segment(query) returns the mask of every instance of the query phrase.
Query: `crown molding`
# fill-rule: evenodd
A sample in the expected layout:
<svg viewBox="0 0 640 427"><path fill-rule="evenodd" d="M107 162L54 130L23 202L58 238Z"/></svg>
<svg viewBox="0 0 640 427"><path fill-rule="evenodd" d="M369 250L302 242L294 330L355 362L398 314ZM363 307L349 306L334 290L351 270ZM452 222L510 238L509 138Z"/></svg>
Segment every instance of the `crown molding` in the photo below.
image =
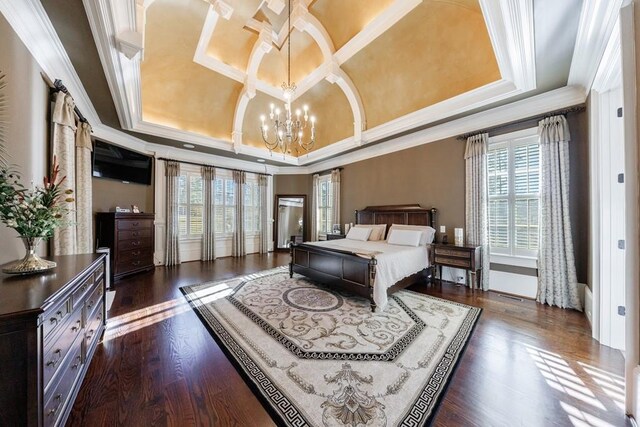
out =
<svg viewBox="0 0 640 427"><path fill-rule="evenodd" d="M65 85L73 95L75 103L91 123L99 123L99 117L74 68L47 14L39 0L0 0L0 11L10 25L34 58L51 81L57 78L62 79Z"/></svg>
<svg viewBox="0 0 640 427"><path fill-rule="evenodd" d="M591 89L602 93L606 91L622 85L622 79L620 27L619 22L616 22L613 29L604 51L591 87Z"/></svg>
<svg viewBox="0 0 640 427"><path fill-rule="evenodd" d="M522 92L536 89L535 42L533 0L480 0L480 5L494 50L500 71L503 79L511 81Z"/></svg>
<svg viewBox="0 0 640 427"><path fill-rule="evenodd" d="M303 168L294 168L299 171L304 170L304 173L313 173L388 154L428 143L438 141L482 129L501 125L536 116L552 111L584 103L587 98L580 88L567 86L562 88L471 115L416 132L382 143L351 152L334 158L309 165ZM289 174L294 173L292 168L282 167L278 173L283 174Z"/></svg>
<svg viewBox="0 0 640 427"><path fill-rule="evenodd" d="M584 0L581 12L578 30L568 81L568 85L581 87L584 92L588 93L592 86L599 66L614 28L618 20L619 12L624 0Z"/></svg>

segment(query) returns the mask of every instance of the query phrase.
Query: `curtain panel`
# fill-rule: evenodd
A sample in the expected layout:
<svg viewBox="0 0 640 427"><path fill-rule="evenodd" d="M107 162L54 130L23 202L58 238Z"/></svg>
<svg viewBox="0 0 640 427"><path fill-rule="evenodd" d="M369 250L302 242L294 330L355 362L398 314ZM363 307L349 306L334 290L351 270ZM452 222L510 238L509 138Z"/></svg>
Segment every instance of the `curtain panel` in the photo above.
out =
<svg viewBox="0 0 640 427"><path fill-rule="evenodd" d="M465 157L466 176L465 183L465 217L466 239L467 243L482 246L482 270L480 287L485 291L489 289L490 256L488 233L488 198L487 175L487 156L488 134L484 133L467 138ZM470 282L468 286L474 286Z"/></svg>
<svg viewBox="0 0 640 427"><path fill-rule="evenodd" d="M62 92L56 92L55 97L55 102L52 115L53 128L52 147L52 153L60 168L60 175L66 177L63 188L73 190L73 197L76 198L75 157L75 144L76 122L74 111L74 102L72 97ZM76 202L72 202L62 219L66 225L54 230L53 245L53 255L65 255L77 253L76 220Z"/></svg>
<svg viewBox="0 0 640 427"><path fill-rule="evenodd" d="M311 216L311 235L309 241L318 241L318 218L319 196L319 174L314 174L312 178L313 185L312 186L312 193Z"/></svg>
<svg viewBox="0 0 640 427"><path fill-rule="evenodd" d="M258 175L258 182L260 198L260 246L259 251L261 254L269 252L269 222L268 199L268 177L264 175Z"/></svg>
<svg viewBox="0 0 640 427"><path fill-rule="evenodd" d="M570 136L569 127L565 117L561 115L542 119L539 124L541 176L540 197L541 218L540 245L538 256L538 302L583 311L579 298L569 211L569 146Z"/></svg>
<svg viewBox="0 0 640 427"><path fill-rule="evenodd" d="M165 167L166 187L166 238L165 261L165 266L171 266L180 264L179 237L179 223L178 200L178 184L180 172L180 166L178 162L172 161L166 161Z"/></svg>
<svg viewBox="0 0 640 427"><path fill-rule="evenodd" d="M246 173L243 171L233 171L233 176L236 192L235 215L235 229L233 237L232 256L237 257L246 255L245 241L246 235L244 227L244 197L246 178Z"/></svg>
<svg viewBox="0 0 640 427"><path fill-rule="evenodd" d="M341 174L340 169L333 169L331 173L330 183L332 188L332 224L340 224L340 200Z"/></svg>
<svg viewBox="0 0 640 427"><path fill-rule="evenodd" d="M80 122L78 126L76 134L75 145L76 169L76 233L77 253L90 253L94 252L92 217L93 212L92 205L92 168L91 155L92 151L91 130L91 126L87 123Z"/></svg>
<svg viewBox="0 0 640 427"><path fill-rule="evenodd" d="M203 228L202 253L201 260L206 261L215 260L215 197L213 196L216 171L214 167L210 166L202 166L201 170L203 185L204 196L203 219Z"/></svg>

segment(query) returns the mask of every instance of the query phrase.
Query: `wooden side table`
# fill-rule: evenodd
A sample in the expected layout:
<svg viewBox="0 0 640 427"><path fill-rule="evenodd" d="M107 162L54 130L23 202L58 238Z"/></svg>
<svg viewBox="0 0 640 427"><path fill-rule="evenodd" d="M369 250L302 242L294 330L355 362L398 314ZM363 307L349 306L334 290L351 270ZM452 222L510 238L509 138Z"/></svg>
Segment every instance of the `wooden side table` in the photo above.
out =
<svg viewBox="0 0 640 427"><path fill-rule="evenodd" d="M432 266L438 267L439 273L439 279L442 283L442 267L444 266L466 270L469 275L470 272L473 288L480 288L482 281L482 255L481 246L469 245L461 245L434 243L431 247L430 257Z"/></svg>

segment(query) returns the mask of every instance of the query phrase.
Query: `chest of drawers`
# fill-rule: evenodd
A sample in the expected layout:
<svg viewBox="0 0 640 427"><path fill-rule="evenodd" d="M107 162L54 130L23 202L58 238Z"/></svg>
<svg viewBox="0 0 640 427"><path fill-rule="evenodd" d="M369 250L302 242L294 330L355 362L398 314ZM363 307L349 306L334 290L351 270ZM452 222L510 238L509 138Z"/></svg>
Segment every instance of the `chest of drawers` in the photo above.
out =
<svg viewBox="0 0 640 427"><path fill-rule="evenodd" d="M41 426L55 426L64 425L88 367L105 327L105 282L106 258L104 254L87 254L54 257L58 267L48 273L30 276L17 277L0 274L0 367L0 425Z"/></svg>
<svg viewBox="0 0 640 427"><path fill-rule="evenodd" d="M154 214L116 213L110 212L108 213L98 213L96 217L96 235L98 242L98 246L105 246L110 248L111 252L113 279L117 280L127 275L154 268L153 252L154 248Z"/></svg>

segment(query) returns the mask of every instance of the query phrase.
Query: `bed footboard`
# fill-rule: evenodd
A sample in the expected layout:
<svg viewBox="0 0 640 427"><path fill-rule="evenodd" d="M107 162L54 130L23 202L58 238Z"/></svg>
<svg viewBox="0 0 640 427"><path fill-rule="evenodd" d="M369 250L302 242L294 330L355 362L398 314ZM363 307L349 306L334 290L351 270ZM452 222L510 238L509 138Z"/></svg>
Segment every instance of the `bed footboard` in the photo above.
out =
<svg viewBox="0 0 640 427"><path fill-rule="evenodd" d="M294 273L298 273L336 289L344 290L366 298L370 299L373 308L376 308L373 299L373 288L375 280L377 262L375 258L369 259L360 257L344 251L329 250L316 246L308 245L304 244L293 244L290 249L291 259L289 267L290 277Z"/></svg>

